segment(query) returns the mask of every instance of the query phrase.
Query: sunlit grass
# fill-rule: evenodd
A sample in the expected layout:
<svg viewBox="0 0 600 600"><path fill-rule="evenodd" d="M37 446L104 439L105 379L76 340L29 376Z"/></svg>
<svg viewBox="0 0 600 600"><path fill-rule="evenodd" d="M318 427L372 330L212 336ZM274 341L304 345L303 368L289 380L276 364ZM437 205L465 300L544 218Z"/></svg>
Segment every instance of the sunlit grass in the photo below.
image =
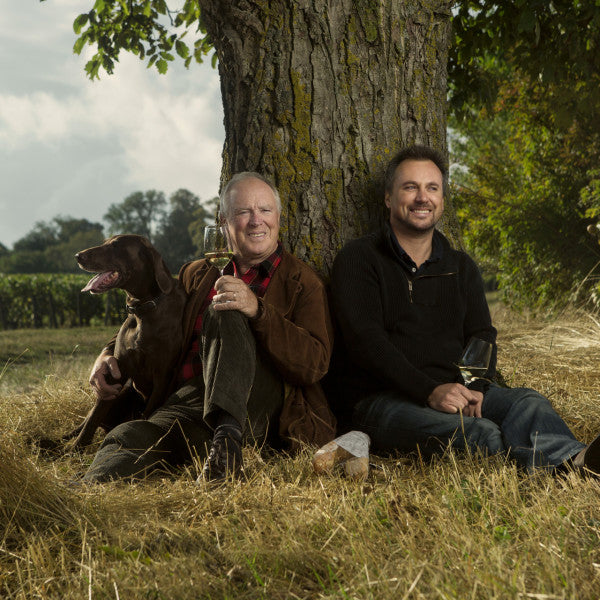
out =
<svg viewBox="0 0 600 600"><path fill-rule="evenodd" d="M56 329L46 329L42 330L30 329L0 331L0 394L16 391L22 392L42 383L48 376L64 378L72 376L87 378L92 359L116 331L115 327Z"/></svg>
<svg viewBox="0 0 600 600"><path fill-rule="evenodd" d="M118 483L70 488L71 477L88 465L92 452L50 459L27 444L27 438L68 431L90 404L86 381L91 360L111 332L77 331L49 343L44 332L26 333L37 358L29 364L12 362L3 373L14 383L0 390L0 425L5 433L0 448L0 597L14 599L150 598L159 599L195 598L276 599L298 598L455 599L597 599L600 595L600 483L573 475L558 479L544 474L529 477L505 460L447 452L427 463L414 456L371 457L376 466L366 483L351 482L337 475L317 478L310 467L312 452L309 448L294 458L263 453L253 448L244 449L248 480L208 489L195 484L196 464L171 478L156 478L138 484ZM547 393L578 437L588 441L600 430L599 327L586 316L541 323L498 314L500 367L512 385L526 384ZM75 368L68 353L83 336L90 341ZM20 353L19 331L15 333L10 352ZM54 344L52 361L42 358ZM19 390L19 381L29 390Z"/></svg>

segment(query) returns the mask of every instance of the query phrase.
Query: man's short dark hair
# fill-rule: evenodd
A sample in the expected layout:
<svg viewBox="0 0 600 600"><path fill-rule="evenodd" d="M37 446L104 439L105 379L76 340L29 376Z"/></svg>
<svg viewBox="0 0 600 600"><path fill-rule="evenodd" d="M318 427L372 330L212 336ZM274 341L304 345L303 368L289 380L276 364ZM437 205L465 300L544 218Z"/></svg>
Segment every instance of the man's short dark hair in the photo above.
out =
<svg viewBox="0 0 600 600"><path fill-rule="evenodd" d="M389 162L385 172L385 192L390 193L392 192L397 167L403 162L407 160L430 160L438 167L442 174L444 196L447 196L448 186L448 169L446 161L443 154L439 151L430 147L422 145L414 145L401 149Z"/></svg>

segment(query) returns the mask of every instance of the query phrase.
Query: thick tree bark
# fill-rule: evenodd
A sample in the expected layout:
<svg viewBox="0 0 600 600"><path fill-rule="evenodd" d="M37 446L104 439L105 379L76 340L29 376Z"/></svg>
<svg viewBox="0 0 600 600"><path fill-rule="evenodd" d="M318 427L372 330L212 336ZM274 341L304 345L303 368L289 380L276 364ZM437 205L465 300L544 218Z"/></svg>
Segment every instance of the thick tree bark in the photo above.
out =
<svg viewBox="0 0 600 600"><path fill-rule="evenodd" d="M413 143L426 143L446 152L446 67L450 36L450 1L446 0L233 0L226 2L200 0L202 18L218 54L224 107L226 139L223 154L222 182L242 170L256 170L271 178L280 191L283 205L282 237L289 249L327 275L337 250L347 241L378 225L384 209L380 178L382 169L398 148Z"/></svg>

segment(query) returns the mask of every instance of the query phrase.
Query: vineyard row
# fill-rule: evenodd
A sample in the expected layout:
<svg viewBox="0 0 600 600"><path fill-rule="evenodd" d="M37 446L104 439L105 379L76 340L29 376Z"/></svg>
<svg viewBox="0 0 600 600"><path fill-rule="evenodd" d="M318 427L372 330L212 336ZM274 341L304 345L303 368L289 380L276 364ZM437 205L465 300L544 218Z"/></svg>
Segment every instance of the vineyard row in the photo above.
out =
<svg viewBox="0 0 600 600"><path fill-rule="evenodd" d="M10 275L0 274L0 329L36 328L47 327L57 328L98 324L111 325L121 323L125 317L125 294L120 290L113 290L102 295L92 295L88 292L82 293L81 290L89 279L89 275L80 274L56 274Z"/></svg>

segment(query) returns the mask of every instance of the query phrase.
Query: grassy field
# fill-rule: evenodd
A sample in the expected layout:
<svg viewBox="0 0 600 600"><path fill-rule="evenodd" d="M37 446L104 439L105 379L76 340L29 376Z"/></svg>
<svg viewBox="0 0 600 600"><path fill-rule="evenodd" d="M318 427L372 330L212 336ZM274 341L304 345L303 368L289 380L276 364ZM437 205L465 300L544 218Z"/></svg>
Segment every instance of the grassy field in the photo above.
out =
<svg viewBox="0 0 600 600"><path fill-rule="evenodd" d="M91 360L111 332L106 330L0 332L0 422L3 434L0 449L0 597L8 599L194 599L198 598L273 599L345 598L368 599L596 599L600 597L600 483L571 474L560 479L543 474L529 477L504 460L448 452L428 464L410 456L371 457L377 466L364 484L338 476L318 477L312 473L310 448L293 458L261 454L257 448L244 449L249 480L209 489L195 485L197 464L173 478L156 478L139 484L115 483L72 489L67 482L91 461L92 452L49 459L27 444L29 437L61 434L76 424L92 402L86 382ZM600 324L588 315L565 315L550 322L516 317L496 308L495 320L499 330L499 366L510 385L527 385L546 393L579 438L588 442L600 429Z"/></svg>

